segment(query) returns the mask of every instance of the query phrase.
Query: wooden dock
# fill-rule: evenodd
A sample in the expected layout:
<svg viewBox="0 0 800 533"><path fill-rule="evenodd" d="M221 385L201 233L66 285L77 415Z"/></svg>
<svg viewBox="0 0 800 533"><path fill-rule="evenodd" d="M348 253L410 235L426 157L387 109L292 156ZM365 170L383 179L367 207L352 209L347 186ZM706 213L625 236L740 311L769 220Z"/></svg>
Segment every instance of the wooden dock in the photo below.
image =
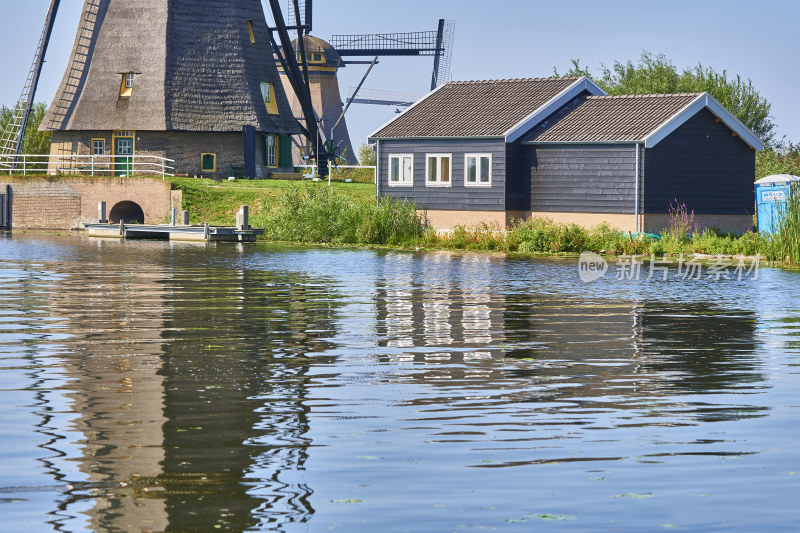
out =
<svg viewBox="0 0 800 533"><path fill-rule="evenodd" d="M117 224L102 224L98 223L85 225L90 237L130 239L139 239L185 241L228 242L255 242L258 236L265 234L263 229L242 229L234 227L225 227L204 225L200 226L169 225Z"/></svg>

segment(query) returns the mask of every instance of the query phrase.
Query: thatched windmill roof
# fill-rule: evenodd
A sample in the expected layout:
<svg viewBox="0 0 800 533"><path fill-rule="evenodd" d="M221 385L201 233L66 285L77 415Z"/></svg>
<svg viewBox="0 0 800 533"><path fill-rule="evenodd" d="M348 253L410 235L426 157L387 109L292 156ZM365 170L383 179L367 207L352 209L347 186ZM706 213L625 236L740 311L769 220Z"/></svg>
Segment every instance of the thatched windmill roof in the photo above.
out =
<svg viewBox="0 0 800 533"><path fill-rule="evenodd" d="M299 133L276 69L261 0L86 0L71 62L42 127L53 130L140 130L163 131L240 132L245 125L255 126L258 131L287 134ZM261 82L271 82L280 115L268 114L261 92ZM134 73L134 84L130 96L119 95L124 73ZM251 42L250 26L256 42Z"/></svg>

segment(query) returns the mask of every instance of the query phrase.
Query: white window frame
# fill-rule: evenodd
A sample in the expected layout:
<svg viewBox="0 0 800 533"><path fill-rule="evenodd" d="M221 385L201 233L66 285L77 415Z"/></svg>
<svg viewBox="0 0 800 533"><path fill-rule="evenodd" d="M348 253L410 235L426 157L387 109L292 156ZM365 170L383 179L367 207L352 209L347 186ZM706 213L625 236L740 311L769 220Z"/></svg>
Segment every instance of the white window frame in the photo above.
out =
<svg viewBox="0 0 800 533"><path fill-rule="evenodd" d="M273 88L271 83L267 82L262 82L261 85L262 98L265 104L271 103L272 99L272 94Z"/></svg>
<svg viewBox="0 0 800 533"><path fill-rule="evenodd" d="M134 79L135 73L130 72L125 74L125 88L128 89L132 89L134 85Z"/></svg>
<svg viewBox="0 0 800 533"><path fill-rule="evenodd" d="M275 135L267 134L265 138L265 162L266 166L271 167L277 167L278 157L277 149L278 147L278 137Z"/></svg>
<svg viewBox="0 0 800 533"><path fill-rule="evenodd" d="M425 155L425 183L426 187L452 187L453 163L453 159L452 154L440 153L429 153ZM441 163L444 158L449 158L449 165L448 182L442 181L441 170ZM435 158L437 162L437 181L429 181L430 163L430 158Z"/></svg>
<svg viewBox="0 0 800 533"><path fill-rule="evenodd" d="M414 154L389 154L388 179L388 185L391 187L413 187L414 175ZM392 160L398 160L399 176L399 181L392 181ZM410 167L410 176L405 176L403 172L404 167L403 164L404 159L410 159L411 164Z"/></svg>
<svg viewBox="0 0 800 533"><path fill-rule="evenodd" d="M470 153L465 154L464 163L464 185L467 187L491 187L492 181L492 155L489 153ZM476 182L468 182L468 175L469 167L468 163L470 158L476 159ZM484 182L481 181L482 176L480 162L481 158L488 158L489 163L488 172L488 181Z"/></svg>

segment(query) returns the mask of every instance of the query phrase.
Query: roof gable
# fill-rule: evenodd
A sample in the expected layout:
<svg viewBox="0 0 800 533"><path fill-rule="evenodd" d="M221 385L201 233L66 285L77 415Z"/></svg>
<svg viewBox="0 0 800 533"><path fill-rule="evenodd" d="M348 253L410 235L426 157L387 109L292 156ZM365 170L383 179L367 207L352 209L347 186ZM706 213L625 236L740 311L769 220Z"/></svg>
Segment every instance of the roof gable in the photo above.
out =
<svg viewBox="0 0 800 533"><path fill-rule="evenodd" d="M665 123L650 133L645 141L648 148L654 146L683 124L703 108L707 109L717 117L735 133L747 144L755 150L763 151L765 147L764 143L746 126L712 96L707 93L701 93L696 99L672 117Z"/></svg>
<svg viewBox="0 0 800 533"><path fill-rule="evenodd" d="M602 94L602 90L587 78L566 77L562 78L538 78L484 81L452 82L441 86L369 136L371 138L451 138L520 136L545 117L585 90L593 94ZM559 105L550 110L553 103L562 101Z"/></svg>

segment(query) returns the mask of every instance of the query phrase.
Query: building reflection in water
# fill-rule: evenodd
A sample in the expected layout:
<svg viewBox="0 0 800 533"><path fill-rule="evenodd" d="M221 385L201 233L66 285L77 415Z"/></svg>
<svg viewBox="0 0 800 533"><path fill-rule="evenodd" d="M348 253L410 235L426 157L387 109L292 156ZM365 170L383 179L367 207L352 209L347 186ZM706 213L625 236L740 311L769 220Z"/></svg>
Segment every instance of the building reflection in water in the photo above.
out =
<svg viewBox="0 0 800 533"><path fill-rule="evenodd" d="M448 390L487 390L510 401L527 401L534 410L537 402L562 401L565 410L588 405L611 409L640 409L644 400L663 405L667 417L678 410L694 421L760 416L762 409L752 406L696 404L684 405L673 397L686 394L758 389L764 381L757 352L755 312L717 308L711 304L654 303L573 296L554 296L527 285L525 292L493 287L493 276L502 267L493 256L443 253L416 257L399 254L386 260L376 296L377 328L382 346L395 349L377 356L382 361L415 363L400 379L425 383ZM660 410L653 407L648 414L657 419ZM436 400L427 397L423 402L448 401L443 397Z"/></svg>
<svg viewBox="0 0 800 533"><path fill-rule="evenodd" d="M113 270L102 268L89 257L84 258L81 269L66 271L61 282L50 290L46 308L65 323L65 353L61 356L63 369L69 380L64 386L65 397L71 402L69 432L52 444L55 450L63 449L66 457L52 462L56 478L73 480L73 486L57 514L66 529L117 530L122 531L146 530L161 531L167 528L168 522L165 501L149 497L152 487L141 481L159 476L162 472L165 415L161 352L163 343L159 333L168 310L165 302L167 295L162 284L166 270L152 263L125 263L126 253L117 244L98 241L95 251L99 257L118 254L122 262ZM85 524L74 526L82 517ZM75 467L82 475L70 473Z"/></svg>
<svg viewBox="0 0 800 533"><path fill-rule="evenodd" d="M58 529L157 531L243 530L277 527L285 523L307 521L313 512L308 501L312 491L299 478L307 458L308 409L304 404L310 364L330 362L328 357L313 354L329 349L336 303L330 286L301 276L269 272L254 272L209 264L219 260L212 248L198 247L195 258L182 247L179 262L172 259L170 245L137 243L135 247L100 242L94 258L87 257L80 271L69 270L45 306L66 323L64 365L69 382L64 386L73 416L67 435L55 438L50 449L66 458L50 461L55 479L75 481L55 514ZM117 269L93 269L93 261L108 264L112 259L120 265ZM72 473L74 462L82 476Z"/></svg>
<svg viewBox="0 0 800 533"><path fill-rule="evenodd" d="M175 300L183 302L165 323L163 365L166 411L164 472L158 481L164 488L170 525L179 530L203 530L215 527L225 530L276 527L288 522L306 521L313 512L308 501L311 491L299 478L307 459L308 408L305 404L309 365L330 361L312 354L330 348L327 339L332 337L333 298L330 287L302 277L270 272L243 271L235 272L225 269L175 273L170 279Z"/></svg>

